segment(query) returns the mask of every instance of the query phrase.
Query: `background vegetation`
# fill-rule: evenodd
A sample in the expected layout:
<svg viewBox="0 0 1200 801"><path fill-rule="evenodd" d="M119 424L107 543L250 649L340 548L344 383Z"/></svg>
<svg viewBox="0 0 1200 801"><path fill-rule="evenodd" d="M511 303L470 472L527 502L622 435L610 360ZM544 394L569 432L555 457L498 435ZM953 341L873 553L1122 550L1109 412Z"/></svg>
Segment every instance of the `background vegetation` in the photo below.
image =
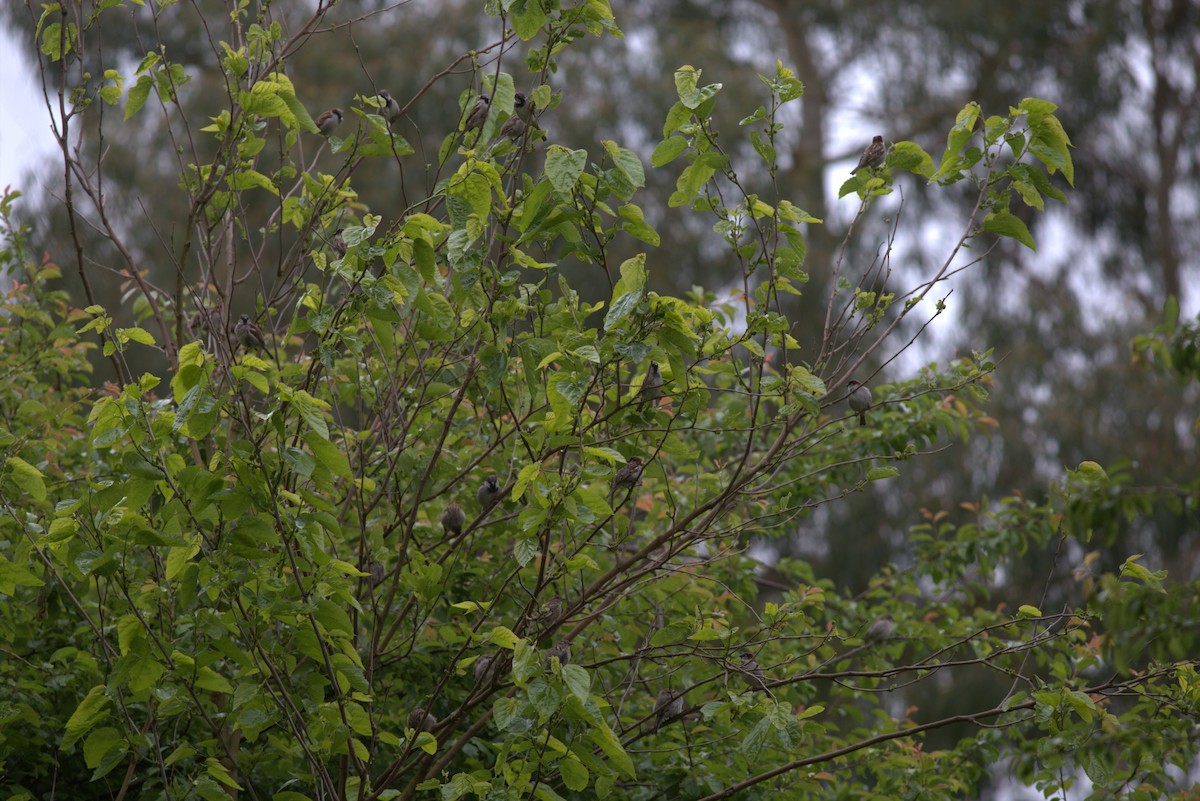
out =
<svg viewBox="0 0 1200 801"><path fill-rule="evenodd" d="M1195 769L1197 620L1194 442L1185 408L1196 378L1195 324L1181 322L1173 299L1186 295L1188 208L1176 200L1195 175L1188 137L1197 114L1185 80L1194 8L1096 6L1062 20L1034 4L1002 20L911 4L649 3L627 10L585 3L258 8L244 5L29 7L11 17L29 28L61 145L61 185L28 210L5 196L3 270L10 279L0 360L2 593L3 758L6 797L279 798L733 796L956 797L1021 782L1050 796L1185 793ZM886 166L825 182L831 159L850 166L877 129L892 143ZM521 91L540 127L515 144L496 136ZM1152 78L1133 86L1101 65L1129 52L1150 53ZM844 405L848 379L868 380L876 401L863 427ZM1129 130L1143 130L1140 169L1110 155ZM244 313L264 330L266 350L240 347L234 324ZM930 338L928 323L950 312L960 321L961 344ZM481 89L494 101L481 133L461 129ZM841 143L845 94L872 126ZM311 119L336 103L347 120L326 140ZM405 112L389 125L374 98L387 88ZM495 502L476 493L491 474L503 491ZM644 459L639 485L619 481ZM1132 102L1151 86L1151 110Z"/></svg>

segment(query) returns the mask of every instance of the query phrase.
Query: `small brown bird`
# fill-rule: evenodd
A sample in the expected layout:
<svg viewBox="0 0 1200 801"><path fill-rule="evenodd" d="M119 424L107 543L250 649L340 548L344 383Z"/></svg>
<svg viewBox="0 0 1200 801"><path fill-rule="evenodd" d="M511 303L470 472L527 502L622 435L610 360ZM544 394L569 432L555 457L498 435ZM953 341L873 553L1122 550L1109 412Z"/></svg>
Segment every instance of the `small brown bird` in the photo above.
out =
<svg viewBox="0 0 1200 801"><path fill-rule="evenodd" d="M235 335L240 345L247 350L268 350L263 333L247 314L242 314L235 326Z"/></svg>
<svg viewBox="0 0 1200 801"><path fill-rule="evenodd" d="M635 456L629 458L628 462L619 469L614 476L610 492L610 502L617 491L622 489L630 491L640 484L643 471L643 463L641 457Z"/></svg>
<svg viewBox="0 0 1200 801"><path fill-rule="evenodd" d="M765 689L766 678L764 673L754 656L749 651L740 653L738 669L744 681L754 690Z"/></svg>
<svg viewBox="0 0 1200 801"><path fill-rule="evenodd" d="M524 135L528 125L515 114L507 119L501 128L500 136L506 137L515 142L521 139Z"/></svg>
<svg viewBox="0 0 1200 801"><path fill-rule="evenodd" d="M495 475L490 475L482 482L477 491L477 501L483 510L487 510L494 504L501 494L501 488L498 479Z"/></svg>
<svg viewBox="0 0 1200 801"><path fill-rule="evenodd" d="M319 115L315 122L320 134L327 137L341 124L344 118L343 110L336 107L323 112Z"/></svg>
<svg viewBox="0 0 1200 801"><path fill-rule="evenodd" d="M562 666L569 663L571 658L570 646L568 640L560 640L551 647L546 653L545 662L548 667L552 665L552 658L557 658Z"/></svg>
<svg viewBox="0 0 1200 801"><path fill-rule="evenodd" d="M860 425L866 425L866 414L872 404L872 395L868 387L856 380L851 380L846 384L849 391L848 404L851 410L857 413Z"/></svg>
<svg viewBox="0 0 1200 801"><path fill-rule="evenodd" d="M210 308L199 306L196 311L189 320L188 324L190 329L195 332L204 331L209 333L212 329L212 323L217 311L216 307Z"/></svg>
<svg viewBox="0 0 1200 801"><path fill-rule="evenodd" d="M446 531L457 536L462 534L463 528L466 521L465 513L460 505L452 502L446 508L443 512L440 518L440 523Z"/></svg>
<svg viewBox="0 0 1200 801"><path fill-rule="evenodd" d="M390 94L387 90L380 90L378 97L381 101L380 106L378 111L383 118L390 123L399 118L401 110L396 100Z"/></svg>
<svg viewBox="0 0 1200 801"><path fill-rule="evenodd" d="M486 120L490 109L490 100L489 96L485 94L481 94L469 112L463 129L464 133L471 130L481 128Z"/></svg>
<svg viewBox="0 0 1200 801"><path fill-rule="evenodd" d="M563 602L561 596L555 595L543 604L534 616L534 621L538 624L539 628L547 629L557 622L562 615Z"/></svg>
<svg viewBox="0 0 1200 801"><path fill-rule="evenodd" d="M656 718L653 731L657 732L662 726L671 722L678 718L683 713L684 701L683 694L676 696L671 690L664 688L657 695L654 708Z"/></svg>
<svg viewBox="0 0 1200 801"><path fill-rule="evenodd" d="M517 92L514 97L514 111L505 122L501 128L500 135L515 141L523 137L527 128L529 114L532 109L523 93Z"/></svg>
<svg viewBox="0 0 1200 801"><path fill-rule="evenodd" d="M368 588L372 589L382 583L386 576L386 570L383 564L377 561L373 561L369 563L366 573L369 572L368 581Z"/></svg>
<svg viewBox="0 0 1200 801"><path fill-rule="evenodd" d="M648 372L643 380L639 394L639 409L649 403L657 407L657 402L663 395L664 380L658 362L651 362Z"/></svg>
<svg viewBox="0 0 1200 801"><path fill-rule="evenodd" d="M494 680L496 673L497 664L495 656L490 652L479 657L473 665L473 675L476 688L481 688L490 685Z"/></svg>
<svg viewBox="0 0 1200 801"><path fill-rule="evenodd" d="M884 615L872 622L865 632L864 639L868 642L881 642L891 638L895 632L896 626L894 619L891 615Z"/></svg>
<svg viewBox="0 0 1200 801"><path fill-rule="evenodd" d="M873 138L872 143L865 148L856 167L851 173L854 174L865 167L873 169L883 164L887 153L887 149L882 135L878 135Z"/></svg>
<svg viewBox="0 0 1200 801"><path fill-rule="evenodd" d="M438 720L431 714L421 707L417 707L412 710L407 719L407 723L408 727L414 729L418 732L431 732L438 724Z"/></svg>
<svg viewBox="0 0 1200 801"><path fill-rule="evenodd" d="M339 227L335 232L330 244L332 248L338 257L342 258L346 255L348 248L343 235L344 229Z"/></svg>

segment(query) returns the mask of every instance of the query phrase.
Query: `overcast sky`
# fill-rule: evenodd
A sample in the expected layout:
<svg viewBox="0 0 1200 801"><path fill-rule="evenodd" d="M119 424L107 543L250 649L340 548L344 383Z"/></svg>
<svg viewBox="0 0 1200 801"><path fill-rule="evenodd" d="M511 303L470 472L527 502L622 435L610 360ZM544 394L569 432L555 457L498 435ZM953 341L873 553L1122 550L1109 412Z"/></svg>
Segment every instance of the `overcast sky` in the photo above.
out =
<svg viewBox="0 0 1200 801"><path fill-rule="evenodd" d="M55 146L37 87L37 79L30 66L19 52L26 48L25 42L19 42L6 27L0 31L0 73L6 80L0 96L0 119L6 122L0 126L0 187L11 186L26 192L31 190L25 175L27 166L45 160L47 155Z"/></svg>

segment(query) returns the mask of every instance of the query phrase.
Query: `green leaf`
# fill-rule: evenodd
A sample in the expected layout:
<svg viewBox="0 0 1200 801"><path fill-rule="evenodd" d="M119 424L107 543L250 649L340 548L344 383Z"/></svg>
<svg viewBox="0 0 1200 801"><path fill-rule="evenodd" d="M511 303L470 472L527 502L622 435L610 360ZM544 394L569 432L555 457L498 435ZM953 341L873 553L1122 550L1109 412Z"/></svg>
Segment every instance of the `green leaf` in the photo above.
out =
<svg viewBox="0 0 1200 801"><path fill-rule="evenodd" d="M983 224L983 229L996 234L1012 238L1023 244L1032 250L1036 251L1036 246L1032 237L1024 222L1014 215L1008 212L996 212L986 215Z"/></svg>
<svg viewBox="0 0 1200 801"><path fill-rule="evenodd" d="M620 271L622 276L614 287L613 298L605 318L604 325L606 329L612 329L626 317L641 301L647 278L645 254L639 254L621 264Z"/></svg>
<svg viewBox="0 0 1200 801"><path fill-rule="evenodd" d="M918 145L908 141L902 141L894 144L888 154L886 161L887 165L894 170L905 170L922 176L928 179L934 176L934 168L931 156Z"/></svg>
<svg viewBox="0 0 1200 801"><path fill-rule="evenodd" d="M510 629L504 626L495 626L488 635L488 640L493 643L509 650L514 650L522 640Z"/></svg>
<svg viewBox="0 0 1200 801"><path fill-rule="evenodd" d="M1157 592L1165 594L1166 590L1162 585L1163 580L1168 576L1168 570L1151 571L1136 562L1142 558L1143 554L1134 554L1127 558L1120 568L1120 575L1148 585Z"/></svg>
<svg viewBox="0 0 1200 801"><path fill-rule="evenodd" d="M570 757L560 760L558 767L565 786L573 792L581 792L587 788L589 781L589 773L586 767L576 759Z"/></svg>
<svg viewBox="0 0 1200 801"><path fill-rule="evenodd" d="M709 151L698 156L693 163L686 168L677 180L675 192L669 197L668 204L671 208L688 204L692 202L717 170L723 168L726 163L726 157L714 151Z"/></svg>
<svg viewBox="0 0 1200 801"><path fill-rule="evenodd" d="M544 173L557 192L563 195L569 195L583 173L587 158L587 150L570 150L558 145L552 145L547 150Z"/></svg>
<svg viewBox="0 0 1200 801"><path fill-rule="evenodd" d="M605 722L601 721L598 725L594 725L588 732L586 738L603 751L625 775L631 779L636 779L636 772L632 761L613 732Z"/></svg>
<svg viewBox="0 0 1200 801"><path fill-rule="evenodd" d="M207 667L200 667L196 673L196 685L201 688L213 692L232 694L234 691L234 687L224 676L212 669Z"/></svg>
<svg viewBox="0 0 1200 801"><path fill-rule="evenodd" d="M875 481L883 479L898 477L900 473L899 469L891 465L875 467L869 470L866 478L869 481Z"/></svg>
<svg viewBox="0 0 1200 801"><path fill-rule="evenodd" d="M312 801L312 799L303 793L297 793L293 790L283 790L271 796L271 801Z"/></svg>
<svg viewBox="0 0 1200 801"><path fill-rule="evenodd" d="M60 748L67 751L81 736L89 731L95 725L106 718L109 714L108 707L109 702L103 685L95 685L76 708L64 727L64 735Z"/></svg>
<svg viewBox="0 0 1200 801"><path fill-rule="evenodd" d="M589 456L593 456L601 459L605 461L609 464L624 464L627 460L625 456L615 449L605 447L593 446L585 446L584 453Z"/></svg>
<svg viewBox="0 0 1200 801"><path fill-rule="evenodd" d="M651 164L655 167L661 167L671 162L688 149L688 140L681 136L671 135L658 144L651 155Z"/></svg>
<svg viewBox="0 0 1200 801"><path fill-rule="evenodd" d="M640 207L628 203L617 210L618 215L625 221L620 225L620 229L653 247L658 247L662 242L658 232L647 223Z"/></svg>
<svg viewBox="0 0 1200 801"><path fill-rule="evenodd" d="M523 41L528 41L538 34L542 27L548 20L542 3L535 0L528 0L517 8L512 18L513 30Z"/></svg>
<svg viewBox="0 0 1200 801"><path fill-rule="evenodd" d="M8 478L12 483L25 492L36 501L42 501L46 500L47 495L42 473L35 467L18 456L9 456L5 463L9 470Z"/></svg>
<svg viewBox="0 0 1200 801"><path fill-rule="evenodd" d="M354 629L349 616L342 605L331 600L326 599L318 602L313 616L329 633L340 633L348 638L353 634Z"/></svg>
<svg viewBox="0 0 1200 801"><path fill-rule="evenodd" d="M564 681L571 693L582 702L587 702L589 697L591 679L589 674L583 667L572 664L563 665L562 673Z"/></svg>
<svg viewBox="0 0 1200 801"><path fill-rule="evenodd" d="M325 467L335 474L347 479L353 478L348 460L338 447L314 431L305 432L304 438L316 459Z"/></svg>
<svg viewBox="0 0 1200 801"><path fill-rule="evenodd" d="M654 633L651 638L650 643L651 647L660 647L682 641L690 636L694 630L694 626L689 622L682 622L677 621L671 623Z"/></svg>
<svg viewBox="0 0 1200 801"><path fill-rule="evenodd" d="M227 787L232 789L239 790L243 789L233 778L226 768L216 758L210 757L205 761L208 775Z"/></svg>
<svg viewBox="0 0 1200 801"><path fill-rule="evenodd" d="M84 743L83 749L85 764L94 770L92 777L93 781L105 775L120 763L128 751L128 742L116 728L105 727L91 731Z"/></svg>
<svg viewBox="0 0 1200 801"><path fill-rule="evenodd" d="M947 146L937 173L933 176L933 180L939 179L958 169L961 151L972 137L975 125L981 113L978 103L970 102L958 114L955 124L948 135Z"/></svg>

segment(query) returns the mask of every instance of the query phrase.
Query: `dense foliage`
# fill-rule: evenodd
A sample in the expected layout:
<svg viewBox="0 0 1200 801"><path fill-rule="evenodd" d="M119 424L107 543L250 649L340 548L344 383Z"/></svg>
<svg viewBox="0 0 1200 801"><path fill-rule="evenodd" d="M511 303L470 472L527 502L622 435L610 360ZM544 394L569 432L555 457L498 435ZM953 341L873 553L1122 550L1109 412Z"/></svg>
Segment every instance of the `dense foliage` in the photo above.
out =
<svg viewBox="0 0 1200 801"><path fill-rule="evenodd" d="M871 371L912 344L903 323L937 317L946 278L976 267L997 235L1032 246L1024 218L1074 181L1069 142L1051 103L1030 97L1007 109L962 108L937 160L914 142L892 142L885 164L856 171L840 190L864 222L901 180L914 192L972 194L957 242L921 280L902 288L888 261L808 263L805 233L822 222L785 198L744 188L776 174L784 108L805 90L785 65L761 77L760 97L731 97L684 65L650 164L676 181L667 209L642 210L643 158L612 139L577 150L546 142L537 124L561 103L555 60L580 37L620 34L607 3L488 3L502 36L468 55L457 122L424 168L435 177L429 196L379 212L354 193L358 175L400 174L418 159L370 82L359 87L341 126L322 138L288 73L328 9L293 30L238 9L206 18L224 89L201 127L175 103L193 76L153 45L132 75L104 61L103 36L129 11L104 3L89 17L47 9L37 34L51 87L63 104L64 213L103 245L76 248L71 268L86 291L116 276L126 293L118 308L72 301L56 285L64 266L34 258L5 197L3 267L10 280L0 352L0 558L3 787L7 798L400 798L731 797L961 798L1004 776L1062 796L1086 775L1098 796L1177 790L1195 764L1200 595L1123 553L1120 574L1092 574L1102 533L1160 503L1193 508L1196 486L1130 491L1126 474L1086 462L1053 486L1045 503L1014 497L914 515L905 565L858 550L874 577L866 588L840 586L798 560L761 565L754 544L793 533L799 521L991 426L982 406L996 366L985 349L883 385ZM103 152L70 146L85 130L119 136L153 111L168 121L180 176L168 265L140 265L105 212ZM683 210L720 234L734 291L668 296L649 289L649 274L677 267L649 219L669 219ZM784 299L805 293L810 271L823 270L821 338L800 338ZM1047 580L1038 597L1007 597L1006 570L1029 552L1044 554ZM606 303L584 301L568 275L584 269L608 283ZM864 423L847 402L852 377L871 387ZM947 711L927 715L916 700L953 683ZM88 355L99 353L120 381L96 387ZM744 140L759 161L744 169L725 149ZM1078 565L1074 587L1050 586L1066 559ZM731 105L740 129L717 131L717 104ZM492 102L478 130L468 125L482 89ZM529 114L515 139L498 134L511 114ZM163 369L140 369L147 351L166 356ZM428 70L431 81L461 81L452 69ZM937 730L951 732L946 747L926 747ZM523 64L507 52L529 42ZM169 26L174 6L152 15Z"/></svg>

